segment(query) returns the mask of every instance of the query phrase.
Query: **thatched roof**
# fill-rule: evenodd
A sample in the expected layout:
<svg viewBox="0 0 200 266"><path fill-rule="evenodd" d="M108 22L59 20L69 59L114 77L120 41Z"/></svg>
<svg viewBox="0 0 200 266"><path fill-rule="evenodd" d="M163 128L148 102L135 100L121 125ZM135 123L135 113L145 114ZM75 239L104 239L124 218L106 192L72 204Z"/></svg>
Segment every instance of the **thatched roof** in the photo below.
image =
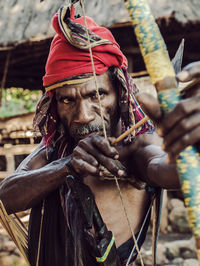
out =
<svg viewBox="0 0 200 266"><path fill-rule="evenodd" d="M41 40L41 39L53 36L54 32L51 27L50 23L52 15L57 11L59 7L66 2L63 0L46 0L42 2L38 0L30 1L32 0L22 0L12 1L8 0L2 2L0 5L0 30L1 34L0 43L2 45L7 45L10 43L19 43L23 41L34 40ZM173 18L178 22L184 24L200 22L200 0L149 0L153 13L157 19L164 19L169 22ZM129 17L124 5L123 0L85 0L86 14L92 17L100 24L108 27L120 23L129 22Z"/></svg>
<svg viewBox="0 0 200 266"><path fill-rule="evenodd" d="M44 72L44 65L46 60L51 39L54 34L50 23L52 16L58 9L62 5L67 2L63 0L45 0L41 4L39 0L7 0L0 3L0 30L1 34L0 41L0 81L2 76L8 50L11 49L11 60L10 58L6 87L17 86L32 88L41 87L41 77ZM199 25L200 27L200 0L148 0L151 6L153 12L163 32L166 36L170 36L169 42L176 40L175 48L180 40L183 37L190 39L199 38L200 34ZM85 0L86 14L94 18L100 24L111 28L112 31L124 51L128 56L133 55L138 55L139 53L130 23L128 14L124 6L124 0ZM199 42L195 47L199 51Z"/></svg>

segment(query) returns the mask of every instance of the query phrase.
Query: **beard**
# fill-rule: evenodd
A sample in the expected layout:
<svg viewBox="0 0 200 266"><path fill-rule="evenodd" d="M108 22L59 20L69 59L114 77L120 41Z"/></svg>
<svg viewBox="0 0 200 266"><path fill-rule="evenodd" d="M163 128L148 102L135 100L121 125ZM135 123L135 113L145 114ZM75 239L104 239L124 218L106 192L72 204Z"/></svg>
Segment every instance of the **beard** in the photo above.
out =
<svg viewBox="0 0 200 266"><path fill-rule="evenodd" d="M68 137L74 139L76 143L77 142L82 138L83 138L89 135L89 134L96 133L99 135L103 136L104 135L103 130L103 126L101 122L100 121L98 122L93 121L87 124L78 125L76 124L72 124L69 128L66 122L66 120L62 120L64 121L61 121L64 127ZM104 120L107 136L109 137L114 136L117 124L118 124L119 120L119 108L115 108L117 109L111 111L111 116L107 119L109 120L105 119Z"/></svg>
<svg viewBox="0 0 200 266"><path fill-rule="evenodd" d="M97 125L90 123L88 124L86 124L81 126L77 128L72 127L70 131L70 135L74 138L79 138L86 135L93 133L99 133L103 132L103 126L101 125Z"/></svg>

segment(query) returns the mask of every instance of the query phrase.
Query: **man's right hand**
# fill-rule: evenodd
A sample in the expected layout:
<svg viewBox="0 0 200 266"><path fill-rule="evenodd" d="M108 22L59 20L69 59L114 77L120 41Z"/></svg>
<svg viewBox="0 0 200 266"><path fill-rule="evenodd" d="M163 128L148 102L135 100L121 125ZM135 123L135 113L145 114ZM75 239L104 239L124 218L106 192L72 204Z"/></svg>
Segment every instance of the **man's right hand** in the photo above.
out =
<svg viewBox="0 0 200 266"><path fill-rule="evenodd" d="M175 162L180 152L190 145L194 145L200 141L200 104L199 106L200 95L198 91L196 96L196 94L191 97L182 100L169 112L163 117L161 109L158 100L152 96L144 93L137 96L137 99L140 103L148 115L157 125L159 129L159 133L162 138L163 136L163 149L168 153L168 157L170 162ZM177 77L180 81L185 82L200 77L200 62L195 62L185 67L182 72L179 73ZM194 85L198 86L199 84Z"/></svg>
<svg viewBox="0 0 200 266"><path fill-rule="evenodd" d="M100 165L104 166L108 171L117 176L125 176L125 172L116 164L116 161L119 157L118 151L115 147L111 145L110 141L101 136L95 134L91 134L91 135L84 139L80 140L78 144L73 151L71 160L70 165L76 173L84 177L91 175L98 176L102 176L103 174L100 169Z"/></svg>

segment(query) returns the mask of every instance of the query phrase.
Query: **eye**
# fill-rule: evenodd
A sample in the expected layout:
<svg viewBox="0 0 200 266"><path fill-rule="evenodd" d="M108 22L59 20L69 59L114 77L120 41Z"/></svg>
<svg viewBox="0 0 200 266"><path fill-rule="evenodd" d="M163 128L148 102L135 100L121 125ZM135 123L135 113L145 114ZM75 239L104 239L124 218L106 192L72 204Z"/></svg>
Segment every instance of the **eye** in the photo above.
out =
<svg viewBox="0 0 200 266"><path fill-rule="evenodd" d="M99 90L99 94L100 98L103 98L107 93L107 92L103 90ZM90 95L91 99L98 100L98 96L96 92L95 92Z"/></svg>
<svg viewBox="0 0 200 266"><path fill-rule="evenodd" d="M94 100L98 99L97 93L95 92L90 94L90 98Z"/></svg>
<svg viewBox="0 0 200 266"><path fill-rule="evenodd" d="M100 90L99 93L100 97L102 97L106 95L107 93L104 91Z"/></svg>
<svg viewBox="0 0 200 266"><path fill-rule="evenodd" d="M70 97L67 97L60 100L65 104L68 104L74 102L74 99Z"/></svg>

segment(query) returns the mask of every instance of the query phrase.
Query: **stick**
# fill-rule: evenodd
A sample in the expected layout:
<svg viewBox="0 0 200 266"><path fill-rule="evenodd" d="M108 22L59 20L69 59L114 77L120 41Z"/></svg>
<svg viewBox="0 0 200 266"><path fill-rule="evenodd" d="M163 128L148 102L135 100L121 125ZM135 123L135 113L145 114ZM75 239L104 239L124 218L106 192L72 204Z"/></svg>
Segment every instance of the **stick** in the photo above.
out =
<svg viewBox="0 0 200 266"><path fill-rule="evenodd" d="M113 144L115 144L119 142L129 135L129 134L142 125L148 120L150 119L148 118L150 117L146 116L145 117L133 126L128 130L126 131L122 134L116 139L113 141Z"/></svg>

